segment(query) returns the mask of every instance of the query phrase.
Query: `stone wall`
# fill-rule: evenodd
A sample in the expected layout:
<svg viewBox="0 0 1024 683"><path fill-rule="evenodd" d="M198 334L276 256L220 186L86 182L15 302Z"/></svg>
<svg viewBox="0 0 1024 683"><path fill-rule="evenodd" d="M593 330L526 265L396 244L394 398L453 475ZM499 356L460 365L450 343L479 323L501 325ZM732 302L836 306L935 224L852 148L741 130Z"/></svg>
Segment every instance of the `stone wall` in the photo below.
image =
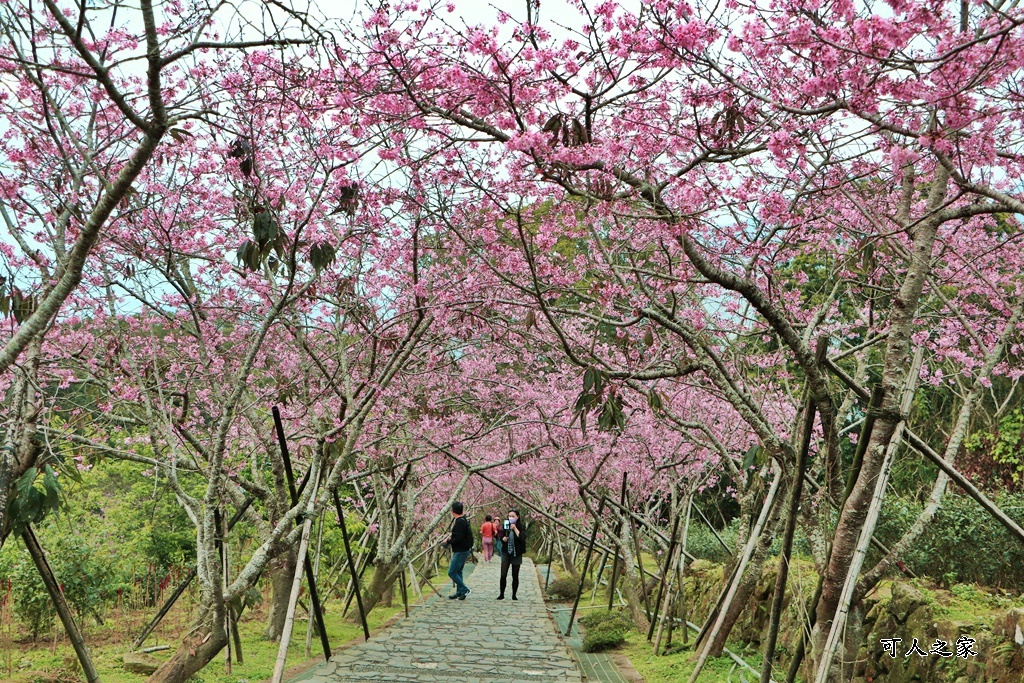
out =
<svg viewBox="0 0 1024 683"><path fill-rule="evenodd" d="M853 683L1024 683L1024 606L974 610L969 614L949 614L939 593L900 580L883 583L873 596L865 600L864 639L858 656ZM787 667L797 644L797 637L818 579L810 562L794 561L790 574L790 585L786 595L777 651L781 668ZM742 618L731 634L731 640L759 650L767 634L771 598L774 587L777 559L767 564ZM701 623L719 596L723 579L723 567L699 560L688 567L687 600L691 621ZM974 639L975 656L964 658L955 656L956 642L961 636ZM901 638L894 646L896 657L890 656L879 640ZM915 637L926 656L904 654L911 648ZM932 652L934 647L954 654L946 658ZM946 641L946 648L937 647L936 640ZM794 589L802 599L793 602Z"/></svg>

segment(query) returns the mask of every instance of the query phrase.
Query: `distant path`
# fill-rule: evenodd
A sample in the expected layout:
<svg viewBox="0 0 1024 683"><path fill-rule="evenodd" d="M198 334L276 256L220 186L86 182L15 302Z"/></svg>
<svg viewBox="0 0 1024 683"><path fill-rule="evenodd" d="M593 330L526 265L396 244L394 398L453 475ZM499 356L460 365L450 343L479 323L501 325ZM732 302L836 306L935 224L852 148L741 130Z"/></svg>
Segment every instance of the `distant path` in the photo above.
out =
<svg viewBox="0 0 1024 683"><path fill-rule="evenodd" d="M335 655L330 662L294 680L303 683L581 683L582 678L572 658L557 634L546 610L532 561L526 558L521 569L518 601L511 601L511 588L507 589L505 601L497 601L500 566L496 557L491 563L479 563L466 581L473 593L464 601L446 599L451 592L451 583L443 576L434 582L446 595L442 598L434 598L383 633Z"/></svg>

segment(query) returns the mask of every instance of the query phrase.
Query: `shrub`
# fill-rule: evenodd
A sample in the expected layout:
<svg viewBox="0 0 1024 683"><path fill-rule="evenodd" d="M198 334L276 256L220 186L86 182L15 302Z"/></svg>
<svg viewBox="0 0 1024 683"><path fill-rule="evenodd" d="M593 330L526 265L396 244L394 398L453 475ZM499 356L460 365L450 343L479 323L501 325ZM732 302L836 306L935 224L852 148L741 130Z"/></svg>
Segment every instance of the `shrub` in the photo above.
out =
<svg viewBox="0 0 1024 683"><path fill-rule="evenodd" d="M558 600L570 600L575 598L579 585L576 580L569 577L563 577L550 582L547 589L547 595L549 599ZM588 580L584 582L584 590L587 590L592 583Z"/></svg>
<svg viewBox="0 0 1024 683"><path fill-rule="evenodd" d="M704 559L718 563L723 563L730 559L731 555L722 545L705 523L694 515L687 536L687 551L696 558ZM734 547L738 526L738 519L732 521L729 526L719 531L718 534L730 547Z"/></svg>
<svg viewBox="0 0 1024 683"><path fill-rule="evenodd" d="M630 615L626 610L619 609L609 611L605 610L596 610L580 618L579 623L587 629L592 629L605 627L618 629L624 632L635 629L635 625Z"/></svg>
<svg viewBox="0 0 1024 683"><path fill-rule="evenodd" d="M625 635L623 631L610 625L603 625L587 630L583 639L582 650L585 652L598 652L615 648L621 645L625 642Z"/></svg>
<svg viewBox="0 0 1024 683"><path fill-rule="evenodd" d="M1024 546L972 499L966 496L947 493L935 517L904 557L904 563L918 575L939 578L947 585L976 583L985 586L1024 589ZM875 535L884 543L891 546L916 519L923 505L914 500L890 495L883 503L883 513ZM995 496L995 502L1013 519L1024 520L1024 494ZM878 554L874 549L868 558L869 562L877 560ZM980 549L976 552L964 552L964 548Z"/></svg>

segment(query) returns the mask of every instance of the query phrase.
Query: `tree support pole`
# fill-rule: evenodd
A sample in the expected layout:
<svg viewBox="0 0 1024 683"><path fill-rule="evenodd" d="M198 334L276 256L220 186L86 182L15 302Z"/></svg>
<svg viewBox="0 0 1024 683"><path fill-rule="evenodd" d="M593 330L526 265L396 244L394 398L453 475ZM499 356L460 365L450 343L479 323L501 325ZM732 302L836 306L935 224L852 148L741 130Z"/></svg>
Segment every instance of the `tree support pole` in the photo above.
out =
<svg viewBox="0 0 1024 683"><path fill-rule="evenodd" d="M649 621L653 619L647 587L647 577L643 567L642 554L642 549L638 535L638 529L634 526L634 522L631 516L628 519L630 533L633 538L636 558L641 580L639 588L643 599L645 612Z"/></svg>
<svg viewBox="0 0 1024 683"><path fill-rule="evenodd" d="M613 605L615 594L615 587L619 570L619 554L615 548L611 575L609 583L609 590L608 611L611 611ZM622 480L620 492L620 506L625 508L627 491L627 483L628 471L622 472ZM616 524L615 531L616 540L618 540L619 533L621 532L621 522Z"/></svg>
<svg viewBox="0 0 1024 683"><path fill-rule="evenodd" d="M570 634L586 579L592 553L600 525L600 518L604 508L605 500L603 496L599 504L595 518L595 522L587 549L584 565L579 584L570 616L564 635L567 636Z"/></svg>
<svg viewBox="0 0 1024 683"><path fill-rule="evenodd" d="M794 535L802 492L803 477L808 457L815 412L815 404L808 394L805 405L801 448L799 452L784 535L783 544L778 567L771 609L769 631L765 647L760 683L770 683L774 657L781 617Z"/></svg>
<svg viewBox="0 0 1024 683"><path fill-rule="evenodd" d="M312 565L309 556L306 552L303 556L304 568L308 585L311 605L319 631L322 648L324 653L325 661L329 661L332 653L327 635ZM299 497L296 489L294 475L292 468L280 412L277 406L273 406L272 412L292 501L293 506L298 504ZM312 468L309 468L306 473L307 479ZM313 483L314 488L318 485L318 481Z"/></svg>
<svg viewBox="0 0 1024 683"><path fill-rule="evenodd" d="M343 541L350 572L354 583L354 590L365 639L368 640L370 635L361 597L361 592L359 584L359 573L356 568L351 551L349 537L343 511L338 493L335 489L332 493L339 520L339 525L342 531Z"/></svg>
<svg viewBox="0 0 1024 683"><path fill-rule="evenodd" d="M758 519L751 533L736 571L716 620L704 644L688 683L695 683L710 654L714 642L724 623L727 611L738 589L748 562L760 537L773 505L782 477L781 465L768 492Z"/></svg>
<svg viewBox="0 0 1024 683"><path fill-rule="evenodd" d="M282 632L279 650L271 683L281 683L294 624L294 617L302 582L302 577L306 563L309 540L316 490L318 482L313 482L314 490L306 506L298 554L298 560L291 590L284 628ZM328 650L327 661L331 656Z"/></svg>
<svg viewBox="0 0 1024 683"><path fill-rule="evenodd" d="M376 551L376 546L368 549L366 553L361 554L359 560L360 564L356 576L355 581L361 580ZM361 592L356 590L356 584L350 581L346 594L346 599L342 614L343 618L346 617L354 597L359 594L361 600Z"/></svg>
<svg viewBox="0 0 1024 683"><path fill-rule="evenodd" d="M661 580L659 582L659 587L656 599L654 605L654 612L652 616L647 638L649 643L653 638L660 607L665 590L666 579L671 568L674 555L678 529L679 525L679 515L677 515L674 522Z"/></svg>
<svg viewBox="0 0 1024 683"><path fill-rule="evenodd" d="M656 638L654 638L653 649L654 655L658 656L661 648L662 638L665 629L666 621L668 621L671 629L672 620L671 609L673 595L678 574L678 563L683 561L680 552L678 555L673 548L673 552L670 556L670 565L671 576L668 582L668 587L664 597L664 602L661 606L660 617L657 612L661 597L659 594L659 601L655 606L656 612L655 616L658 625Z"/></svg>
<svg viewBox="0 0 1024 683"><path fill-rule="evenodd" d="M594 581L590 605L593 606L596 598L596 596L604 570L607 564L607 559L610 552L606 549L602 555L601 561L598 567Z"/></svg>
<svg viewBox="0 0 1024 683"><path fill-rule="evenodd" d="M801 629L801 635L787 674L787 683L793 683L802 662L806 654L806 646L816 622L817 614L817 607L823 590L824 574L818 578L818 583L810 605L808 626ZM855 456L855 465L858 459L857 454L862 458L861 449L865 449L873 431L874 418L870 409L862 424L861 432L858 438L858 447ZM854 391L863 399L868 401L870 407L873 401L881 402L882 396L881 392L874 392L870 393L858 386ZM845 497L853 487L849 482L844 495L844 501L838 505L839 510L845 501ZM831 546L829 546L829 552L824 566L828 567L828 560L831 553ZM824 363L825 367L831 368L830 362L826 359ZM825 495L826 499L832 500L830 496ZM854 476L850 481L856 481Z"/></svg>
<svg viewBox="0 0 1024 683"><path fill-rule="evenodd" d="M839 601L819 663L817 674L815 679L816 683L826 683L835 653L844 634L850 604L865 557L879 516L891 468L901 441L901 437L906 423L902 418L897 425L894 437L888 443L881 468L877 476L873 493L854 553L845 578ZM915 353L899 405L901 414L906 415L912 406L923 356L923 349L919 346Z"/></svg>
<svg viewBox="0 0 1024 683"><path fill-rule="evenodd" d="M98 683L100 678L91 659L89 652L81 632L75 621L50 565L31 525L27 525L22 532L22 538L33 561L65 629L71 640L74 649L81 664L88 683Z"/></svg>

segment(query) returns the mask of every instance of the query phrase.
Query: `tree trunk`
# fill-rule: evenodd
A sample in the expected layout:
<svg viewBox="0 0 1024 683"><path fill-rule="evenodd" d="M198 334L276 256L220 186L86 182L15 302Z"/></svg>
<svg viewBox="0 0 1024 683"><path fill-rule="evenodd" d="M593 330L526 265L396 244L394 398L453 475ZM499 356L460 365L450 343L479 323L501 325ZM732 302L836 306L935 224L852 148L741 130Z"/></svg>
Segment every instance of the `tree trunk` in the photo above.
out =
<svg viewBox="0 0 1024 683"><path fill-rule="evenodd" d="M171 658L162 665L147 679L147 683L183 683L205 667L228 644L228 635L224 628L224 617L223 606L216 609L209 609L201 627L193 631L182 640L182 644Z"/></svg>
<svg viewBox="0 0 1024 683"><path fill-rule="evenodd" d="M279 641L284 627L290 592L296 565L296 549L292 548L281 553L269 564L267 572L270 578L272 591L265 636L271 642Z"/></svg>
<svg viewBox="0 0 1024 683"><path fill-rule="evenodd" d="M364 612L368 615L377 604L381 602L392 587L398 576L397 563L387 563L380 561L378 555L378 560L375 564L371 580L363 589L363 604ZM349 618L358 624L359 618L357 614Z"/></svg>
<svg viewBox="0 0 1024 683"><path fill-rule="evenodd" d="M564 546L560 538L557 538L557 545L559 552L559 558L564 570L571 576L574 582L578 583L580 579L580 575L578 570L570 557L567 557L567 553Z"/></svg>
<svg viewBox="0 0 1024 683"><path fill-rule="evenodd" d="M929 191L926 211L933 217L922 221L912 230L913 242L908 269L894 300L882 375L883 401L865 452L861 469L853 488L842 507L833 538L832 550L823 580L821 597L816 611L817 619L813 630L810 669L815 672L838 607L846 578L854 559L855 551L887 450L902 416L900 410L901 395L911 362L911 338L924 284L931 267L931 260L939 219L935 217L946 196L949 173L939 165Z"/></svg>
<svg viewBox="0 0 1024 683"><path fill-rule="evenodd" d="M645 633L650 629L650 624L645 607L642 590L643 586L638 569L634 566L627 566L625 571L619 583L634 622L641 633Z"/></svg>
<svg viewBox="0 0 1024 683"><path fill-rule="evenodd" d="M735 625L747 606L761 576L764 564L773 541L776 535L772 528L766 528L756 546L750 561L735 595L728 607L723 624L711 647L710 656L717 657L721 655L731 630ZM774 527L778 516L773 512L774 519L769 520L769 526Z"/></svg>

